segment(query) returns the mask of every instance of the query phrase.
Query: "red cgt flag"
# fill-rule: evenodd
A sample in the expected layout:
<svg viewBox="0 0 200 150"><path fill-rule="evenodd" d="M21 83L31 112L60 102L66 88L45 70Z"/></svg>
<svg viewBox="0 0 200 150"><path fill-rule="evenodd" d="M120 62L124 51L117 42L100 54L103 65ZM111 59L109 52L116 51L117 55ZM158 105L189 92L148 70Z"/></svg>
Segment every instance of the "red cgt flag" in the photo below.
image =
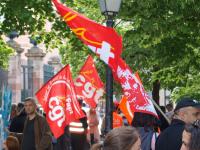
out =
<svg viewBox="0 0 200 150"><path fill-rule="evenodd" d="M113 28L103 26L85 17L69 8L64 6L61 4L56 0L52 0L58 12L63 18L72 31L78 36L80 40L82 40L84 44L88 46L91 50L99 56L101 60L102 60L112 68L116 68L115 63L116 65L116 62L120 56L122 51L122 38L117 34Z"/></svg>
<svg viewBox="0 0 200 150"><path fill-rule="evenodd" d="M71 121L84 117L85 115L82 111L76 98L76 94L75 94L73 81L71 76L70 69L69 65L67 65L63 68L53 77L36 93L36 96L39 102L42 106L46 114L46 118L51 130L56 138L60 137L64 132L64 129Z"/></svg>
<svg viewBox="0 0 200 150"><path fill-rule="evenodd" d="M118 78L118 80L120 83L122 87L124 94L127 98L131 109L133 112L142 112L150 114L155 116L158 117L158 116L153 105L142 84L138 74L133 74L131 70L127 64L120 58L118 64L117 70L118 71L114 72Z"/></svg>
<svg viewBox="0 0 200 150"><path fill-rule="evenodd" d="M96 108L96 106L100 97L103 96L103 91L104 93L103 87L104 85L99 76L97 71L92 57L90 56L89 55L85 63L81 69L77 78L75 82L75 87L77 96L82 98L91 108Z"/></svg>
<svg viewBox="0 0 200 150"><path fill-rule="evenodd" d="M103 25L98 24L91 20L66 7L61 4L56 0L52 0L58 11L68 25L71 29L84 43L86 45L95 53L100 56L100 59L110 66L113 72L114 77L121 83L124 93L128 100L130 106L133 111L149 113L150 114L157 116L157 114L152 103L144 89L142 84L136 76L132 72L126 64L121 58L120 56L122 52L122 40L120 36L111 28L102 26Z"/></svg>

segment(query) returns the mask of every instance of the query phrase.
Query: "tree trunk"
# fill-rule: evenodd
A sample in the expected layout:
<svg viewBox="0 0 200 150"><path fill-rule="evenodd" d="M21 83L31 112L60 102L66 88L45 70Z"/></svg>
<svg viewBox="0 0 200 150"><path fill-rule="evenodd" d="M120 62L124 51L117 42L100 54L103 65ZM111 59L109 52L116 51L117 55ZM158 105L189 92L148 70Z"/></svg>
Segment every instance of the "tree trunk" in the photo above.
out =
<svg viewBox="0 0 200 150"><path fill-rule="evenodd" d="M158 80L156 80L153 84L152 97L155 102L159 105L159 95L160 85L160 81Z"/></svg>

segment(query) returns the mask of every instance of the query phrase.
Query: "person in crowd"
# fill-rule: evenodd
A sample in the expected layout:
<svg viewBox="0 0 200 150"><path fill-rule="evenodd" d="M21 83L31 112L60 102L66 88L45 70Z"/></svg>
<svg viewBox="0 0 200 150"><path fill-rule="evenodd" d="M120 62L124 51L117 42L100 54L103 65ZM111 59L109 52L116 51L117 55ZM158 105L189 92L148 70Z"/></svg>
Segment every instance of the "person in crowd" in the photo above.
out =
<svg viewBox="0 0 200 150"><path fill-rule="evenodd" d="M123 127L122 126L124 125L122 116L119 115L119 109L118 108L119 104L116 100L114 103L113 116L113 128ZM105 127L105 121L106 117L105 115L102 121L101 132L104 134L106 134Z"/></svg>
<svg viewBox="0 0 200 150"><path fill-rule="evenodd" d="M21 149L22 150L52 150L52 138L50 129L48 124L45 118L44 117L39 115L36 110L37 109L37 105L35 99L31 97L29 97L24 100L24 104L26 115L27 113L27 118L25 122L24 127L23 134L12 133L12 132L9 134L14 135L15 135L21 138L22 138Z"/></svg>
<svg viewBox="0 0 200 150"><path fill-rule="evenodd" d="M123 120L121 116L119 114L120 110L118 109L119 103L120 102L115 101L114 104L113 119L113 128L116 128L121 127L125 124L123 124Z"/></svg>
<svg viewBox="0 0 200 150"><path fill-rule="evenodd" d="M170 103L166 105L167 112L165 113L166 115L169 119L171 121L174 113L173 109L173 105L174 104Z"/></svg>
<svg viewBox="0 0 200 150"><path fill-rule="evenodd" d="M199 143L200 135L200 120L195 121L193 124L186 125L183 132L182 137L182 143L181 150L200 150L200 141Z"/></svg>
<svg viewBox="0 0 200 150"><path fill-rule="evenodd" d="M88 140L91 146L92 145L100 141L100 136L98 127L99 123L99 121L96 110L93 108L92 107L89 111L88 116L88 124L89 128L88 133Z"/></svg>
<svg viewBox="0 0 200 150"><path fill-rule="evenodd" d="M198 119L200 119L200 103L192 98L187 97L182 99L181 99L176 106L174 112L174 116L172 122L169 127L162 132L157 139L156 144L155 150L180 150L182 143L182 135L184 128L185 124L188 124L192 123Z"/></svg>
<svg viewBox="0 0 200 150"><path fill-rule="evenodd" d="M17 105L17 115L19 115L20 114L23 109L24 111L24 104L21 102L20 101Z"/></svg>
<svg viewBox="0 0 200 150"><path fill-rule="evenodd" d="M24 104L22 103L18 103L17 108L17 116L12 119L9 129L11 133L12 132L22 133L24 128L24 124L27 116L24 108Z"/></svg>
<svg viewBox="0 0 200 150"><path fill-rule="evenodd" d="M124 115L123 113L122 116L124 126L129 126L128 120L127 119Z"/></svg>
<svg viewBox="0 0 200 150"><path fill-rule="evenodd" d="M140 137L138 132L135 128L131 127L127 127L123 126L123 127L116 128L110 131L106 136L104 142L95 144L92 146L91 150L140 150L141 142Z"/></svg>
<svg viewBox="0 0 200 150"><path fill-rule="evenodd" d="M136 112L135 111L134 116L132 123L132 126L137 128L139 132L141 140L141 150L155 150L155 146L156 138L158 137L158 133L156 129L158 129L157 120L158 120L155 116L148 114L140 112Z"/></svg>
<svg viewBox="0 0 200 150"><path fill-rule="evenodd" d="M87 120L87 116L84 117L74 121L69 124L69 129L71 140L71 144L72 150L83 150L90 149L87 146L87 131L88 125ZM82 107L83 102L80 98L78 101L79 101L79 105ZM86 112L82 109L82 110L85 114L86 116Z"/></svg>
<svg viewBox="0 0 200 150"><path fill-rule="evenodd" d="M10 124L15 116L17 116L17 105L16 104L12 104L11 107L11 111L9 124Z"/></svg>
<svg viewBox="0 0 200 150"><path fill-rule="evenodd" d="M17 108L17 116L14 117L11 122L9 129L10 132L21 133L22 133L24 128L24 124L26 120L27 115L26 114L24 107L24 104L22 103L18 103ZM21 146L21 138L18 137L18 139Z"/></svg>
<svg viewBox="0 0 200 150"><path fill-rule="evenodd" d="M64 132L65 133L58 138L57 139L53 137L52 144L53 142L53 150L71 150L70 135L69 130L69 126L66 126Z"/></svg>
<svg viewBox="0 0 200 150"><path fill-rule="evenodd" d="M12 136L9 136L5 139L7 140L3 143L3 150L20 150L19 143L18 139L16 137Z"/></svg>
<svg viewBox="0 0 200 150"><path fill-rule="evenodd" d="M170 103L166 105L166 109L168 113L169 112L173 111L173 105L174 104Z"/></svg>

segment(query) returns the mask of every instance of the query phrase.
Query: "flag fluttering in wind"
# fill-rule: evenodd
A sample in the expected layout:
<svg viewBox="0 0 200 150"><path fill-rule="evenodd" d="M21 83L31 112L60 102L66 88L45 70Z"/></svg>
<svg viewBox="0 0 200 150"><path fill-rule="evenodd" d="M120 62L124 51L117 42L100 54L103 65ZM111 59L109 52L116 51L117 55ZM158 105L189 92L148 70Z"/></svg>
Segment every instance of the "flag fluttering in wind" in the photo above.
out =
<svg viewBox="0 0 200 150"><path fill-rule="evenodd" d="M63 68L53 77L36 93L36 96L39 102L42 106L46 114L46 118L53 133L56 138L60 137L64 132L64 129L70 122L80 118L84 117L85 115L82 111L77 100L74 87L74 84L71 76L70 69L69 65L67 65Z"/></svg>
<svg viewBox="0 0 200 150"><path fill-rule="evenodd" d="M119 81L122 87L124 95L128 100L130 107L133 112L140 112L147 113L153 115L157 117L157 114L152 102L144 88L142 84L138 74L137 75L133 74L131 70L127 64L121 59L120 58L118 62L117 73L118 81Z"/></svg>
<svg viewBox="0 0 200 150"><path fill-rule="evenodd" d="M122 112L126 118L129 124L131 125L133 118L134 114L130 108L129 102L128 102L126 97L124 95L119 104L119 107Z"/></svg>
<svg viewBox="0 0 200 150"><path fill-rule="evenodd" d="M103 87L104 85L99 76L97 71L92 57L90 56L89 55L85 63L81 69L77 78L75 82L75 87L77 96L82 99L92 108L96 108L96 106L100 97L103 96L103 91L104 93Z"/></svg>
<svg viewBox="0 0 200 150"><path fill-rule="evenodd" d="M90 48L93 52L97 54L100 58L102 60L107 64L113 68L115 68L115 62L120 56L122 52L122 40L121 36L118 35L113 28L103 26L84 16L65 6L61 4L56 0L52 0L52 1L57 9L58 12L62 17L72 31L78 36L80 40L82 40L84 44Z"/></svg>
<svg viewBox="0 0 200 150"><path fill-rule="evenodd" d="M5 128L8 128L9 124L10 116L11 112L12 98L12 92L11 88L8 87L8 85L4 85L3 87L2 96L2 111L1 109L2 113L2 124L1 128L3 128L3 131L5 131ZM2 131L3 140L5 140L7 136L6 132L3 132Z"/></svg>
<svg viewBox="0 0 200 150"><path fill-rule="evenodd" d="M110 66L113 72L113 74L116 80L119 81L123 89L124 94L128 100L131 110L135 112L142 112L146 113L151 114L157 117L157 114L154 107L143 86L141 82L132 72L126 63L122 60L121 56L122 50L122 40L120 36L116 33L114 29L100 25L76 12L69 8L63 5L56 0L52 0L58 12L63 18L69 27L79 38L86 45L96 54L100 57L100 59Z"/></svg>

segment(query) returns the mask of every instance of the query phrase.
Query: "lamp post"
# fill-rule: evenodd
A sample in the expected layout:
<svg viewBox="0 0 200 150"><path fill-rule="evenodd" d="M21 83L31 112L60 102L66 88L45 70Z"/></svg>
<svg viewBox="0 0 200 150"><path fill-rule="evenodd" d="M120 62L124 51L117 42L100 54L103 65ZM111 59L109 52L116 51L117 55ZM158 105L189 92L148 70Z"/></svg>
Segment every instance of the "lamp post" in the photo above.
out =
<svg viewBox="0 0 200 150"><path fill-rule="evenodd" d="M105 133L108 133L111 129L112 131L113 125L112 125L113 123L113 77L112 72L109 66L107 64L106 69L106 103L105 126ZM121 0L99 0L100 8L103 15L107 18L106 23L107 26L109 27L113 27L114 23L114 18L117 14L119 11L120 6L121 4Z"/></svg>

